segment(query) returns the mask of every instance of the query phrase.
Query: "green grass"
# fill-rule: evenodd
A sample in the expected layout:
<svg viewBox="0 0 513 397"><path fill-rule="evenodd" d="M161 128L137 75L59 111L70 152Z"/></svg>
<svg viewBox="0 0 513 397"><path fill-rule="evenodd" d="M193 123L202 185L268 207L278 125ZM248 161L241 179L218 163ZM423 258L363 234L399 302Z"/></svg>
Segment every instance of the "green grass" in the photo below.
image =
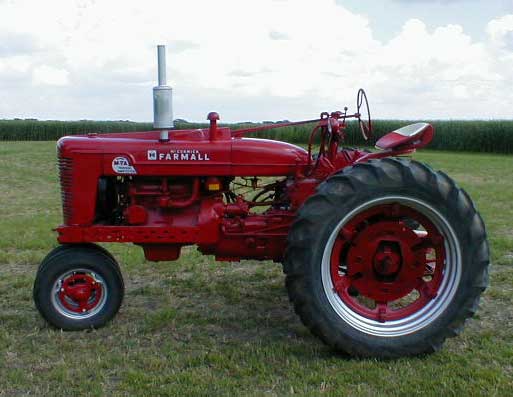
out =
<svg viewBox="0 0 513 397"><path fill-rule="evenodd" d="M280 265L268 262L217 263L210 257L201 256L192 248L186 249L178 262L156 263L145 262L141 249L128 245L107 245L121 264L127 288L125 301L116 319L103 329L89 332L65 333L49 328L34 308L30 291L38 264L55 243L55 235L50 229L60 223L60 202L53 142L5 142L0 144L0 322L0 396L33 395L195 396L200 395L272 396L293 395L318 396L373 396L386 395L411 396L512 395L513 384L513 157L442 152L421 152L414 157L448 173L472 195L487 223L494 261L490 287L485 294L477 318L469 322L462 335L447 342L441 352L429 356L391 361L359 360L332 353L302 326L288 302Z"/></svg>

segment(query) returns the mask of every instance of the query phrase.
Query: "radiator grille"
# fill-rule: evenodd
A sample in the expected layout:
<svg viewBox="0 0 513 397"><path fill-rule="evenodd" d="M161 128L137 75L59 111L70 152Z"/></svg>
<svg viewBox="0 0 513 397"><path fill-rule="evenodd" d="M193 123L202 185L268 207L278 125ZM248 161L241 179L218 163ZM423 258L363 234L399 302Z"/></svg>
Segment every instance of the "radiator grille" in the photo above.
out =
<svg viewBox="0 0 513 397"><path fill-rule="evenodd" d="M73 171L72 163L72 159L66 158L59 158L58 163L60 177L61 191L62 206L63 210L63 215L64 223L68 224L71 219L72 215L72 169Z"/></svg>

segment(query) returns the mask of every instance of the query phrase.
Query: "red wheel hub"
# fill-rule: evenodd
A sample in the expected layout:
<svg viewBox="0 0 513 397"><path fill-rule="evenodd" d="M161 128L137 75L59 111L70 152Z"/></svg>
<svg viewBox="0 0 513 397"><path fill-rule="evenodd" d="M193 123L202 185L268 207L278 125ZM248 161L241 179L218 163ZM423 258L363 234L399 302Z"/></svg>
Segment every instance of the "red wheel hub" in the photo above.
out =
<svg viewBox="0 0 513 397"><path fill-rule="evenodd" d="M402 261L401 252L397 252L397 247L393 244L387 243L385 242L379 251L375 254L374 259L374 270L379 274L385 276L389 276L395 274L399 271Z"/></svg>
<svg viewBox="0 0 513 397"><path fill-rule="evenodd" d="M381 322L400 319L415 313L430 302L436 295L442 280L445 255L442 236L432 222L422 214L411 208L397 204L387 204L374 207L359 214L352 219L343 227L333 248L331 259L331 275L335 291L343 302L353 310L364 316Z"/></svg>
<svg viewBox="0 0 513 397"><path fill-rule="evenodd" d="M77 273L65 278L62 283L58 296L61 303L65 308L73 312L80 313L88 312L96 307L100 301L103 293L101 284L96 281L92 276L87 274Z"/></svg>

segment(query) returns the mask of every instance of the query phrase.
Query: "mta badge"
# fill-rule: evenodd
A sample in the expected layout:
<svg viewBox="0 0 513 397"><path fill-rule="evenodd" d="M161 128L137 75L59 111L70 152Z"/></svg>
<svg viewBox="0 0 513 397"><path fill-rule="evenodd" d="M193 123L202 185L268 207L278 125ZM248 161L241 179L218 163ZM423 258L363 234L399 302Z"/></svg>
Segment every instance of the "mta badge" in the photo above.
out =
<svg viewBox="0 0 513 397"><path fill-rule="evenodd" d="M137 173L135 169L130 163L129 159L125 157L116 157L112 162L112 167L113 171L119 174L132 175Z"/></svg>

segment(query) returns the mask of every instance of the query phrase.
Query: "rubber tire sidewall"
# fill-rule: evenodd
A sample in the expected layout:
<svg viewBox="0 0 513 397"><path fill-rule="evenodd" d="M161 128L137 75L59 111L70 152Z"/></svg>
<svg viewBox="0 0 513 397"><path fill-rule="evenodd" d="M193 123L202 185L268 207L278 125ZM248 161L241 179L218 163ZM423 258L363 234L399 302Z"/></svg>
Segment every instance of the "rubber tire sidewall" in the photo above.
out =
<svg viewBox="0 0 513 397"><path fill-rule="evenodd" d="M475 310L475 298L484 289L476 279L476 274L483 274L483 263L475 257L473 230L477 225L472 225L473 219L465 218L465 212L476 213L474 208L467 208L468 204L462 205L461 200L449 200L441 194L444 190L441 186L435 188L429 184L422 186L415 182L405 185L368 184L360 180L362 184L355 188L353 193L346 201L335 204L336 198L327 186L320 186L318 194L324 196L324 202L330 203L331 209L310 228L316 232L310 240L312 243L305 258L304 275L297 280L295 274L291 274L289 293L292 293L291 300L295 300L294 294L298 292L309 294L300 298L296 310L307 326L327 343L335 348L358 356L395 357L431 352L437 350L446 338L458 333L466 318L471 316ZM326 296L322 280L322 260L325 247L334 229L346 214L355 208L372 200L388 196L399 196L410 197L424 202L438 211L451 226L459 243L462 268L459 283L450 303L440 315L427 326L413 333L396 337L383 337L371 335L357 330L344 321L336 312ZM447 189L451 194L464 195L468 201L468 196L454 185ZM444 176L442 183L453 183ZM303 212L310 210L306 202ZM352 174L350 168L343 175ZM355 173L359 167L351 167Z"/></svg>
<svg viewBox="0 0 513 397"><path fill-rule="evenodd" d="M79 330L103 327L109 320L113 318L120 308L124 294L124 283L118 266L113 259L100 250L92 249L85 247L70 247L62 249L54 255L50 255L43 261L37 274L34 286L34 299L37 308L43 317L54 327L65 330ZM73 269L85 269L97 273L103 278L107 292L106 302L101 310L93 316L85 319L72 319L63 315L56 310L51 298L53 286L58 277Z"/></svg>

